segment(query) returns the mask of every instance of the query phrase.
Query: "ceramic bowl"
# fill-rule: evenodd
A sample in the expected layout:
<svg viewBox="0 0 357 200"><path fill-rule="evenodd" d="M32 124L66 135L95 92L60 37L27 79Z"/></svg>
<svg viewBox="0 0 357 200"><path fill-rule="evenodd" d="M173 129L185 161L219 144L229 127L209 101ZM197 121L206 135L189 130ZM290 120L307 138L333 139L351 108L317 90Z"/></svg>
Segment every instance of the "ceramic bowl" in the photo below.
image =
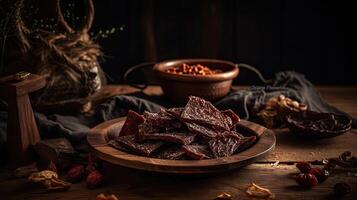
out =
<svg viewBox="0 0 357 200"><path fill-rule="evenodd" d="M189 96L191 95L200 97L210 101L214 101L219 99L227 95L231 88L232 80L237 77L239 70L238 65L228 61L211 59L180 59L176 60L171 60L165 61L155 64L154 69L155 74L158 76L160 84L165 95L172 100L176 102L187 102ZM214 70L218 69L222 71L222 72L216 74L208 75L197 75L181 74L177 74L166 72L167 69L173 67L177 66L181 66L182 64L186 64L191 65L200 64L208 67Z"/></svg>

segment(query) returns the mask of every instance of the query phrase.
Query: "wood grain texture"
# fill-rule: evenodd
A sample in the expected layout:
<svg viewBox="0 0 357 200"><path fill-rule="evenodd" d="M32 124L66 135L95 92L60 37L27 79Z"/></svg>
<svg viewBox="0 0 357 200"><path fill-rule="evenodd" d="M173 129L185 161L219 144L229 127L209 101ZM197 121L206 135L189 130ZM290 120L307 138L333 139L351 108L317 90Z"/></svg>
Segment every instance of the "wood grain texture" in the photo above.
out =
<svg viewBox="0 0 357 200"><path fill-rule="evenodd" d="M297 170L294 165L279 165L275 167L270 164L253 164L243 168L225 173L201 176L194 176L172 175L159 173L140 171L112 165L105 163L103 172L106 179L104 185L98 189L90 190L86 188L85 182L73 184L70 190L66 192L48 193L37 187L29 185L25 179L13 179L9 178L8 171L0 170L0 192L2 199L9 200L29 199L44 200L52 199L61 200L95 200L95 196L101 193L110 194L114 194L122 200L213 200L219 193L226 192L234 196L233 200L252 200L244 194L245 187L252 181L271 190L275 195L277 199L302 199L306 200L327 199L336 199L333 195L333 185L340 181L346 181L352 188L352 192L344 198L339 198L344 200L357 198L357 181L356 177L347 177L345 171L338 171L323 183L310 190L298 187L296 183L291 177Z"/></svg>
<svg viewBox="0 0 357 200"><path fill-rule="evenodd" d="M14 166L31 162L31 153L29 146L37 143L40 139L29 97L29 93L30 93L44 87L46 83L45 78L42 76L31 74L28 78L22 81L14 81L14 76L8 76L0 79L0 97L5 99L7 101L9 113L7 123L7 143L9 159Z"/></svg>
<svg viewBox="0 0 357 200"><path fill-rule="evenodd" d="M253 146L246 150L232 156L214 159L194 160L168 160L145 157L123 152L108 145L107 134L112 128L119 132L125 121L125 118L119 118L105 122L93 128L87 137L87 140L93 153L103 160L114 164L131 168L149 171L184 174L192 174L213 173L231 170L250 164L262 158L270 153L275 148L275 137L272 131L252 122L243 120L238 124L242 129L246 128L250 130L260 138L258 140Z"/></svg>

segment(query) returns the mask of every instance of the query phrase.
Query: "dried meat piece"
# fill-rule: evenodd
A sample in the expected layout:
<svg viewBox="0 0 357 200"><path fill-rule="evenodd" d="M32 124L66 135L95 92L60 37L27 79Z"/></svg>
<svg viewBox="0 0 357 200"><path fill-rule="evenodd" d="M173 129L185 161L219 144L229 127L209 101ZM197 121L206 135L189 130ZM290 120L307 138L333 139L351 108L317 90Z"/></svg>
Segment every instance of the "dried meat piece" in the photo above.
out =
<svg viewBox="0 0 357 200"><path fill-rule="evenodd" d="M181 115L184 109L184 107L175 107L173 108L168 109L165 111L171 114L171 115L178 119L182 118L181 117Z"/></svg>
<svg viewBox="0 0 357 200"><path fill-rule="evenodd" d="M173 122L177 120L174 116L162 109L161 108L160 112L156 113L144 112L144 116L146 120L146 123L151 124L153 127L164 128L167 126L168 126Z"/></svg>
<svg viewBox="0 0 357 200"><path fill-rule="evenodd" d="M155 127L151 124L146 121L145 122L139 125L138 128L138 133L137 138L139 141L143 141L144 139L144 135L147 134L153 133L156 132L160 132L160 129L156 127Z"/></svg>
<svg viewBox="0 0 357 200"><path fill-rule="evenodd" d="M225 115L215 107L209 102L204 100L204 99L197 97L191 96L190 95L189 100L184 109L181 115L181 120L185 122L191 122L202 125L206 126L213 127L218 130L219 129L223 131L226 130L230 130L230 124L232 124L231 120L227 120L227 119L231 119Z"/></svg>
<svg viewBox="0 0 357 200"><path fill-rule="evenodd" d="M165 149L158 153L155 157L162 159L177 160L182 159L185 155L185 151L184 151L179 147L168 147L170 148Z"/></svg>
<svg viewBox="0 0 357 200"><path fill-rule="evenodd" d="M212 128L202 125L192 122L186 122L185 124L189 130L190 131L197 134L202 135L206 137L212 137L212 138L217 136L218 135L223 131L219 130L218 131Z"/></svg>
<svg viewBox="0 0 357 200"><path fill-rule="evenodd" d="M192 143L195 139L196 138L196 134L193 134L189 132L166 132L162 133L154 133L142 134L140 137L140 139L145 140L157 140L170 142L180 144L188 144Z"/></svg>
<svg viewBox="0 0 357 200"><path fill-rule="evenodd" d="M125 136L122 136L114 140L118 143L116 144L118 144L128 149L133 152L137 153L141 155L149 156L150 155L155 151L159 149L163 144L164 143L155 141L157 142L150 141L142 142L138 142L135 135L129 135Z"/></svg>
<svg viewBox="0 0 357 200"><path fill-rule="evenodd" d="M248 137L244 137L246 138L242 139L242 141L238 148L236 149L235 153L237 153L245 150L252 146L255 142L256 142L257 138L256 136L250 136Z"/></svg>
<svg viewBox="0 0 357 200"><path fill-rule="evenodd" d="M119 134L119 136L131 135L135 135L138 134L138 126L144 122L145 120L145 118L139 114L134 111L130 110L129 109L126 120Z"/></svg>
<svg viewBox="0 0 357 200"><path fill-rule="evenodd" d="M230 109L227 110L222 111L222 112L225 116L229 117L230 120L227 120L231 123L229 124L231 129L232 128L240 121L240 120L239 116Z"/></svg>
<svg viewBox="0 0 357 200"><path fill-rule="evenodd" d="M191 145L184 145L182 146L182 150L184 151L187 156L196 160L200 160L206 158L211 158L211 153L209 147L206 145L202 145L195 144Z"/></svg>
<svg viewBox="0 0 357 200"><path fill-rule="evenodd" d="M246 137L244 136L240 133L236 131L232 130L231 131L227 131L222 134L229 135L235 137L237 137L238 139L242 139Z"/></svg>
<svg viewBox="0 0 357 200"><path fill-rule="evenodd" d="M241 145L242 141L243 140L235 136L227 134L222 135L224 136L219 136L210 140L208 143L211 151L214 157L216 158L220 157L224 157L231 156L238 148Z"/></svg>
<svg viewBox="0 0 357 200"><path fill-rule="evenodd" d="M129 149L119 143L114 139L112 141L111 139L108 143L108 145L113 147L121 151L126 152L131 152Z"/></svg>

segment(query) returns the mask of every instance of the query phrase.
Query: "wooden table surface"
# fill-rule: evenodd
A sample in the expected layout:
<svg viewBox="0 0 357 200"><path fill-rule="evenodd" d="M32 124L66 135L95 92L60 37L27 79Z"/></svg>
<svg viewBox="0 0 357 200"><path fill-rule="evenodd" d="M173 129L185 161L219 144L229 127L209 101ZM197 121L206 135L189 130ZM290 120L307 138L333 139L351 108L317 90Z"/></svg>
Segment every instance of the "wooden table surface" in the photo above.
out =
<svg viewBox="0 0 357 200"><path fill-rule="evenodd" d="M357 169L338 169L331 175L327 181L310 190L300 188L291 177L297 170L293 162L300 161L314 161L337 156L344 151L349 150L356 156L357 152L357 132L353 130L341 136L316 142L309 142L297 140L290 135L287 130L274 130L277 137L277 146L274 152L261 161L241 169L214 175L188 176L182 176L144 172L106 164L104 165L105 183L101 188L90 190L85 187L85 183L74 184L68 192L46 193L42 190L30 187L24 179L13 179L8 169L0 169L0 199L62 199L67 200L94 199L98 193L115 194L121 200L143 199L174 200L189 199L206 200L213 199L223 191L233 195L234 199L249 199L243 192L245 188L251 181L268 188L275 194L276 199L336 199L333 195L333 187L335 183L342 181L347 182L352 188L352 193L340 199L357 199L357 177L348 174L357 174ZM318 87L319 91L326 101L357 118L357 86L352 87ZM105 95L110 96L114 94L123 94L138 91L127 86L108 86L102 90L101 96ZM145 90L146 94L155 95L161 94L161 90L157 87L150 87ZM97 96L94 100L100 102ZM273 164L279 161L278 166Z"/></svg>

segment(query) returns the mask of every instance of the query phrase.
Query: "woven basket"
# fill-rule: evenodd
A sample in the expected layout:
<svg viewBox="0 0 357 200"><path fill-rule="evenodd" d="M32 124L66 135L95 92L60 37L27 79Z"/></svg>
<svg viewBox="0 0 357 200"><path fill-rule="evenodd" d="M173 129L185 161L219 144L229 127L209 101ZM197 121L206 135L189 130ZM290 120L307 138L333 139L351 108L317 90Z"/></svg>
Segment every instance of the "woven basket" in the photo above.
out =
<svg viewBox="0 0 357 200"><path fill-rule="evenodd" d="M73 29L65 20L62 13L60 5L60 0L56 1L56 14L58 18L58 30L51 32L43 29L29 30L26 26L21 14L24 8L24 0L17 0L17 6L15 24L15 31L19 42L17 54L22 56L15 62L11 63L11 68L18 66L22 70L41 75L46 76L47 83L46 87L32 96L32 102L34 107L39 110L48 111L88 111L90 101L88 97L100 89L102 85L106 82L101 68L98 62L98 58L102 55L99 45L92 41L89 36L88 32L91 27L94 16L94 6L92 0L87 0L87 5L86 14L84 18L83 26L78 29Z"/></svg>

